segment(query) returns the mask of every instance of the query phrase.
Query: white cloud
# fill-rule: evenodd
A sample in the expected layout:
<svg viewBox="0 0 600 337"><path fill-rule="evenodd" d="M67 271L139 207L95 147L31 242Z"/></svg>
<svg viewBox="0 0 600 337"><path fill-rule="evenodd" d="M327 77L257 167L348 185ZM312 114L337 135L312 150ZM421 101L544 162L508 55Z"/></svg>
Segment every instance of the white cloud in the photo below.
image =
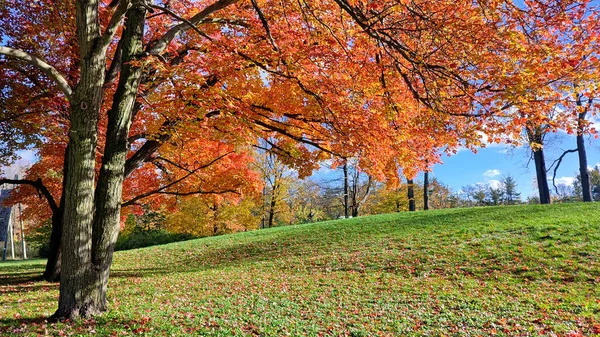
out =
<svg viewBox="0 0 600 337"><path fill-rule="evenodd" d="M487 178L492 178L500 175L502 173L497 169L489 169L483 173L483 176Z"/></svg>
<svg viewBox="0 0 600 337"><path fill-rule="evenodd" d="M561 185L559 184L568 185L572 185L575 180L575 178L573 177L560 177L555 180L556 185Z"/></svg>
<svg viewBox="0 0 600 337"><path fill-rule="evenodd" d="M493 179L488 181L488 184L491 188L496 189L500 188L501 184L502 183L498 180L495 180Z"/></svg>

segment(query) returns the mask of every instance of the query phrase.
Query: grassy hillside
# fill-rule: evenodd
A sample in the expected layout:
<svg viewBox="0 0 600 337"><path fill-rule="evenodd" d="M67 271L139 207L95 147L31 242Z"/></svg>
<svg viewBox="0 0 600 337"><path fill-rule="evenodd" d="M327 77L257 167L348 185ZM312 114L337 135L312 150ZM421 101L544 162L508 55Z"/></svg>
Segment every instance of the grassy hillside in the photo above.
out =
<svg viewBox="0 0 600 337"><path fill-rule="evenodd" d="M568 204L564 205L474 208L385 215L278 228L190 241L117 253L111 276L110 291L111 311L103 316L86 322L49 324L42 320L53 312L57 298L57 285L30 280L42 271L44 261L0 263L0 333L45 334L147 335L254 336L462 336L491 335L518 336L557 335L561 336L600 335L600 204Z"/></svg>

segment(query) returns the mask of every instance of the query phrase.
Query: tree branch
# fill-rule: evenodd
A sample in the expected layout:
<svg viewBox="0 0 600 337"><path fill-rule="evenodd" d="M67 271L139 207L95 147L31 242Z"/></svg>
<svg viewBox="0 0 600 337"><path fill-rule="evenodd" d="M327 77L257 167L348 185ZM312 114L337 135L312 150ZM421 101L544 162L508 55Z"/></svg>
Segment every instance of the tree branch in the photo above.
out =
<svg viewBox="0 0 600 337"><path fill-rule="evenodd" d="M579 151L576 149L572 149L570 150L564 151L562 155L550 165L549 170L554 166L553 176L552 181L553 187L554 187L557 194L558 194L558 189L555 183L555 179L556 177L557 171L562 161L566 154L575 152ZM556 166L553 165L557 164L556 165Z"/></svg>
<svg viewBox="0 0 600 337"><path fill-rule="evenodd" d="M157 55L163 52L171 41L180 33L190 28L189 24L184 22L173 27L168 31L159 39L149 45L146 51L152 55ZM199 24L199 23L210 15L218 11L239 1L240 0L219 0L208 6L188 20L193 25Z"/></svg>
<svg viewBox="0 0 600 337"><path fill-rule="evenodd" d="M209 40L210 41L212 41L212 38L211 38L199 29L195 24L184 18L180 16L168 8L156 5L147 5L145 6L151 10L154 9L158 9L180 21L188 25L188 27L192 29L198 33L201 36Z"/></svg>
<svg viewBox="0 0 600 337"><path fill-rule="evenodd" d="M40 58L27 53L21 50L3 46L0 46L0 54L1 54L24 61L25 62L36 67L50 78L55 81L59 88L65 95L69 100L71 99L72 89L64 77L54 67L50 65Z"/></svg>
<svg viewBox="0 0 600 337"><path fill-rule="evenodd" d="M36 180L18 179L0 179L0 186L4 184L13 184L28 185L32 186L36 188L38 192L38 195L41 199L42 195L46 198L47 202L53 213L58 212L58 206L54 198L47 188L42 182L41 177Z"/></svg>
<svg viewBox="0 0 600 337"><path fill-rule="evenodd" d="M275 51L279 51L279 48L276 43L273 37L272 36L271 31L265 16L255 0L251 0L252 5L258 16L262 24L268 38Z"/></svg>
<svg viewBox="0 0 600 337"><path fill-rule="evenodd" d="M195 169L188 172L187 174L180 178L171 182L170 183L155 190L145 193L139 195L127 201L122 203L123 207L133 204L140 200L155 194L167 194L180 193L178 192L170 192L165 190L173 186L186 179L195 173L200 170L208 167L230 154L234 153L232 150L216 158L210 162ZM198 192L192 194L198 194Z"/></svg>
<svg viewBox="0 0 600 337"><path fill-rule="evenodd" d="M125 15L127 11L130 6L131 2L130 0L120 0L118 6L110 20L108 25L105 30L101 38L100 43L100 48L106 49L110 44L114 36L121 21Z"/></svg>

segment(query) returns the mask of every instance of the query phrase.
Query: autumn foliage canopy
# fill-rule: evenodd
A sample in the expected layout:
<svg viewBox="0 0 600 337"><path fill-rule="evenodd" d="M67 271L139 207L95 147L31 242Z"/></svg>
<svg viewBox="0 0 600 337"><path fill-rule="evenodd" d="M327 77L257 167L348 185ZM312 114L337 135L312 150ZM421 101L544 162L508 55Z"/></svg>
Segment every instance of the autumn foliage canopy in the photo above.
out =
<svg viewBox="0 0 600 337"><path fill-rule="evenodd" d="M380 180L397 181L399 170L409 177L440 161L441 154L465 147L473 149L488 142L513 141L527 123L543 123L553 130L577 131L578 97L596 97L598 70L598 14L588 1L511 1L355 0L295 1L279 0L151 1L147 0L81 1L42 0L28 2L7 0L0 3L0 130L3 162L10 162L18 149L36 148L40 160L26 173L31 180L40 179L51 192L57 205L64 199L65 157L70 158L77 191L67 191L67 225L83 223L81 228L107 229L104 216L121 207L112 206L100 211L104 198L120 197L121 182L113 173L124 171L122 203L127 211L140 211L140 205L176 207L176 197L195 195L233 200L261 189L258 176L251 168L251 149L262 139L301 176L307 176L325 159L360 158L359 167ZM23 188L20 196L31 206L27 211L41 219L49 216L50 206L35 200L37 194ZM88 145L95 146L96 174L72 158L89 158ZM81 221L69 211L77 203L97 214ZM120 162L118 148L125 141L127 152L124 167ZM91 198L95 178L100 176L96 196ZM110 230L94 244L107 244ZM101 258L104 269L112 258Z"/></svg>

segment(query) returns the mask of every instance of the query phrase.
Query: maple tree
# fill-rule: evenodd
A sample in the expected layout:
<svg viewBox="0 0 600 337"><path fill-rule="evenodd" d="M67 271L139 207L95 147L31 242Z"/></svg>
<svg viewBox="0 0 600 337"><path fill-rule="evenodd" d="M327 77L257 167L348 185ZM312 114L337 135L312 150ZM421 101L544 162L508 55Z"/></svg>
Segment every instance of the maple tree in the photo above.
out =
<svg viewBox="0 0 600 337"><path fill-rule="evenodd" d="M360 152L359 167L380 179L396 180L399 167L408 178L440 160L440 151L454 152L457 147L482 145L482 131L492 137L511 132L525 123L507 109L533 89L577 70L573 68L534 69L535 62L553 55L541 54L525 58L527 67L516 61L526 54L521 45L527 34L517 26L524 12L510 2L458 3L451 1L331 1L311 2L221 0L164 2L79 0L74 4L67 1L38 1L31 5L8 1L0 5L2 46L3 121L39 143L43 159L63 175L54 179L54 197L64 246L57 318L89 316L107 309L106 291L114 244L118 235L122 204L133 206L143 198L156 198L148 203L163 203L168 196L224 193L237 194L257 188L245 173L250 159L245 149L259 138L270 139L273 147L300 176L307 176L321 159L333 154L344 159ZM536 17L553 18L566 27L578 17L569 14L587 6L587 2L547 1L528 5L542 10ZM558 49L564 48L558 38L547 43Z"/></svg>

